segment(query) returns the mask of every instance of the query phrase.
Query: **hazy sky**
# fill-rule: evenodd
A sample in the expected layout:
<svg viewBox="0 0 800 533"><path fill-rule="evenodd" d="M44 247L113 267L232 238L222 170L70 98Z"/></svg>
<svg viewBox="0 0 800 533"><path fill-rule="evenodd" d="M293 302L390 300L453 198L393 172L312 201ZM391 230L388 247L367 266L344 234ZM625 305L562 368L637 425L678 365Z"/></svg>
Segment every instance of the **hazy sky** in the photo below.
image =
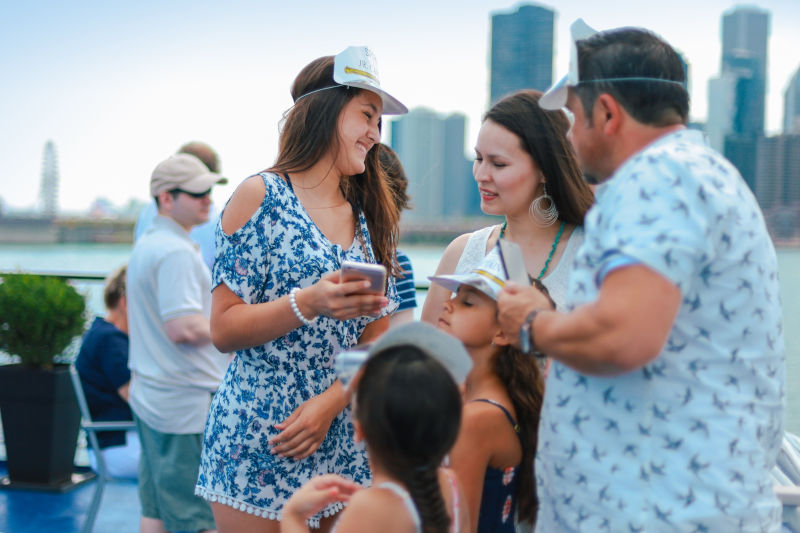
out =
<svg viewBox="0 0 800 533"><path fill-rule="evenodd" d="M315 57L337 53L349 45L369 45L377 55L382 85L410 108L425 106L440 112L463 112L469 117L466 147L470 152L488 99L490 12L511 10L516 4L510 1L482 0L435 1L404 0L360 2L311 0L255 1L92 1L0 0L0 198L10 208L34 207L38 198L43 146L49 138L56 143L60 172L59 205L65 210L84 210L99 196L121 206L132 198L147 199L149 176L154 166L185 142L196 139L208 142L217 150L230 185L216 188L214 199L223 203L243 178L272 164L277 149L278 121L290 105L289 86L299 70ZM567 71L570 23L579 16L598 29L629 25L644 26L662 35L690 61L692 119L705 120L707 80L719 73L721 14L738 3L728 0L675 0L659 2L608 0L562 0L541 3L557 10L555 78ZM772 11L768 74L767 130L772 134L781 130L785 87L800 63L800 0L763 0L754 5Z"/></svg>

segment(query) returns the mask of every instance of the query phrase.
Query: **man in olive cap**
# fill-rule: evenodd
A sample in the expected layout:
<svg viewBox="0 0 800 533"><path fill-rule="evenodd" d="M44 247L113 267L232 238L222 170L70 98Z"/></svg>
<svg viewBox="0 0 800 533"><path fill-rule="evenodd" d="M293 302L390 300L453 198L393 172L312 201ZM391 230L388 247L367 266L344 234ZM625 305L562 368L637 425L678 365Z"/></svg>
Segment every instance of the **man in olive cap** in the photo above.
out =
<svg viewBox="0 0 800 533"><path fill-rule="evenodd" d="M208 221L192 228L190 236L200 247L201 254L210 270L213 266L215 251L215 227L220 215L213 202L210 206ZM221 169L220 161L217 152L207 144L200 141L191 141L181 146L176 153L181 153L193 155L203 162L210 172L220 173ZM157 214L157 208L155 202L149 202L139 213L134 228L134 242L138 240L151 226Z"/></svg>

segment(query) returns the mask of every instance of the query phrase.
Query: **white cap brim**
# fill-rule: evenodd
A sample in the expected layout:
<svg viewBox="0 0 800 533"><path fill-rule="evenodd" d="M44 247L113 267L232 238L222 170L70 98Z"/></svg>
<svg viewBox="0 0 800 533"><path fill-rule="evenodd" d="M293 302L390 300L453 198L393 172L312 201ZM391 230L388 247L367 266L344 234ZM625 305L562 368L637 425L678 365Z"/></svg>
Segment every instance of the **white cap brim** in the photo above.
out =
<svg viewBox="0 0 800 533"><path fill-rule="evenodd" d="M569 72L546 91L539 100L539 104L542 109L549 110L559 110L565 106L568 98L568 91L569 87L576 86L580 81L578 66L577 41L589 38L597 32L583 21L580 17L570 25L571 38Z"/></svg>
<svg viewBox="0 0 800 533"><path fill-rule="evenodd" d="M428 279L432 282L436 283L453 293L457 292L461 285L468 285L482 292L495 301L503 286L492 282L478 273L471 272L464 274L458 274L434 276L429 276Z"/></svg>
<svg viewBox="0 0 800 533"><path fill-rule="evenodd" d="M344 85L355 87L370 91L376 93L381 98L383 106L382 115L400 115L408 113L407 107L398 100L382 89L366 83L354 82L346 82Z"/></svg>
<svg viewBox="0 0 800 533"><path fill-rule="evenodd" d="M449 291L455 293L461 285L468 285L482 292L492 299L496 301L506 282L501 259L497 248L495 246L471 271L464 273L433 276L428 277L429 280L442 286Z"/></svg>
<svg viewBox="0 0 800 533"><path fill-rule="evenodd" d="M151 196L155 196L164 191L179 189L192 193L201 193L207 191L217 184L227 184L228 180L216 173L209 172L204 163L194 155L179 153L171 156L157 165L151 176L150 189Z"/></svg>
<svg viewBox="0 0 800 533"><path fill-rule="evenodd" d="M391 347L405 345L414 346L441 363L452 376L457 384L463 383L472 368L472 361L462 342L454 337L425 322L411 322L391 328L369 347L369 356Z"/></svg>
<svg viewBox="0 0 800 533"><path fill-rule="evenodd" d="M539 105L542 109L549 110L559 110L565 106L568 98L569 76L565 75L557 82L550 87L539 99Z"/></svg>
<svg viewBox="0 0 800 533"><path fill-rule="evenodd" d="M333 78L336 83L371 91L381 98L383 105L382 114L389 115L407 114L408 108L394 97L381 88L378 73L376 57L367 46L350 46L335 56Z"/></svg>

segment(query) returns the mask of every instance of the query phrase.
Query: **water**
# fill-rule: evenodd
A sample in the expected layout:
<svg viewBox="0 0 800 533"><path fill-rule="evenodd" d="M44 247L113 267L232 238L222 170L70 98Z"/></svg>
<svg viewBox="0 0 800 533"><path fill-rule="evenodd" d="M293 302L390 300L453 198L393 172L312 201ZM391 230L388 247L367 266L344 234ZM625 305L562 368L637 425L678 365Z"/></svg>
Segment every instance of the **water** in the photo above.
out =
<svg viewBox="0 0 800 533"><path fill-rule="evenodd" d="M86 244L33 245L20 245L0 244L0 270L60 271L105 274L127 262L132 245ZM800 275L800 248L781 248L778 252L784 320L784 330L787 358L787 385L788 391L787 430L800 434ZM427 281L427 277L435 272L443 246L400 246L411 258L415 271L415 276L418 283ZM80 291L87 296L89 307L92 313L103 314L102 282L81 282L76 284ZM421 307L425 295L425 291L418 291L418 303Z"/></svg>

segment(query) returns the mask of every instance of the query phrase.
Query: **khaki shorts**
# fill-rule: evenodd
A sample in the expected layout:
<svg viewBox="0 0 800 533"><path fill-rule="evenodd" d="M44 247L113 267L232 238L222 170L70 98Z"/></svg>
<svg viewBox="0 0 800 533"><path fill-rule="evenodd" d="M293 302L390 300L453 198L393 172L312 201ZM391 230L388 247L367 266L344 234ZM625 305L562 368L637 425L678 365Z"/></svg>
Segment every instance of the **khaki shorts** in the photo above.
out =
<svg viewBox="0 0 800 533"><path fill-rule="evenodd" d="M202 434L174 434L162 433L151 428L134 415L141 442L141 449L138 490L143 516L161 520L168 531L197 531L207 529L216 529L210 505L203 499L194 495L194 489L197 481L202 444Z"/></svg>

